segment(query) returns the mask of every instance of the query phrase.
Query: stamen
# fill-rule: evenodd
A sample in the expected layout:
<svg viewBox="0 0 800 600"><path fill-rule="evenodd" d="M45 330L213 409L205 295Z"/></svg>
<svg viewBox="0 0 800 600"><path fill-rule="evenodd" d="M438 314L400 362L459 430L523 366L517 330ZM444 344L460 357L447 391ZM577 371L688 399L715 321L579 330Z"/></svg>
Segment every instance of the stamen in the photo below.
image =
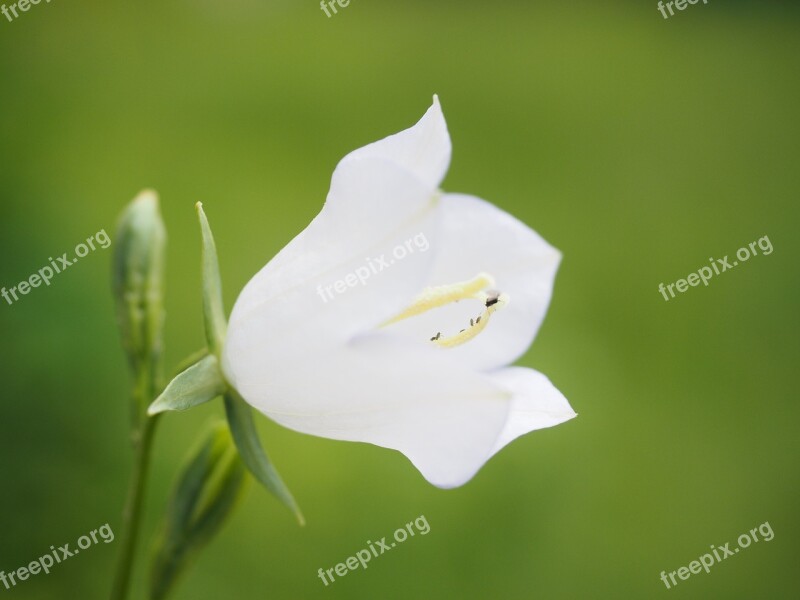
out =
<svg viewBox="0 0 800 600"><path fill-rule="evenodd" d="M473 339L486 327L493 313L510 302L508 295L493 289L486 289L494 286L494 281L492 277L484 272L470 280L448 285L426 288L414 301L410 306L398 315L382 324L386 326L405 319L454 302L467 299L473 299L478 300L485 306L485 310L476 318L471 318L469 327L461 330L453 336L443 337L440 331L429 340L441 347L448 348L457 346Z"/></svg>
<svg viewBox="0 0 800 600"><path fill-rule="evenodd" d="M497 292L493 295L489 295L485 302L486 310L474 320L470 320L471 324L469 328L463 329L457 334L449 337L443 337L438 336L432 341L437 345L444 348L451 348L467 342L471 340L481 333L489 323L491 314L508 304L509 298L506 294Z"/></svg>
<svg viewBox="0 0 800 600"><path fill-rule="evenodd" d="M460 300L472 298L483 300L485 294L482 290L495 285L492 277L486 273L482 273L470 280L453 284L426 288L412 303L408 308L393 318L381 325L386 326L413 316L416 316L434 308L440 307Z"/></svg>

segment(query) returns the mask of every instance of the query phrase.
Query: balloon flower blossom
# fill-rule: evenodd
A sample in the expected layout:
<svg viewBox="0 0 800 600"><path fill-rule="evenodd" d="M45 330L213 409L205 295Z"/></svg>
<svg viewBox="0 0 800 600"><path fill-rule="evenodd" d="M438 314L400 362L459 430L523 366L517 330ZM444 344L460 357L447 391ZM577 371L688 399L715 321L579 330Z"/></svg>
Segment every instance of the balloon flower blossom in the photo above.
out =
<svg viewBox="0 0 800 600"><path fill-rule="evenodd" d="M446 489L464 484L498 451L520 435L572 419L576 413L546 376L530 368L509 366L529 348L546 314L561 253L521 221L478 197L441 191L440 186L451 160L451 141L438 98L415 126L349 153L336 166L325 205L312 222L252 278L240 294L231 315L221 357L223 376L247 403L277 423L296 431L331 439L364 442L401 451L431 484Z"/></svg>

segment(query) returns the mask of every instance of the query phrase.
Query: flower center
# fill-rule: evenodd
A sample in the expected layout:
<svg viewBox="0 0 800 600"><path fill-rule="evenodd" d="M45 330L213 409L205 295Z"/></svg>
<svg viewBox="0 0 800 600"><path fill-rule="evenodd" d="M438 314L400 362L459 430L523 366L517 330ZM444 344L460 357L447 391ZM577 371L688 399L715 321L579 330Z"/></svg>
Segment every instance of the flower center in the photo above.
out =
<svg viewBox="0 0 800 600"><path fill-rule="evenodd" d="M473 299L478 300L483 304L484 308L480 315L471 319L469 325L455 334L443 337L442 332L438 332L429 340L440 347L448 348L457 346L467 342L474 338L485 329L493 313L507 304L510 300L509 296L494 289L495 282L491 276L485 273L481 273L472 279L451 284L426 288L413 302L410 306L399 314L385 322L380 326L387 326L402 320L419 315L435 308L442 307L466 299Z"/></svg>

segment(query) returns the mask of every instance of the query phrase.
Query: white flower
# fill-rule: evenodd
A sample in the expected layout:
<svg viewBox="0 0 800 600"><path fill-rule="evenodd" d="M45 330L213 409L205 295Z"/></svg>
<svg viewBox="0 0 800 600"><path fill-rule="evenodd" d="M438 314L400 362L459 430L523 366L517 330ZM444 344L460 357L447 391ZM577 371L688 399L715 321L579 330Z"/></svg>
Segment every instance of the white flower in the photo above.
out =
<svg viewBox="0 0 800 600"><path fill-rule="evenodd" d="M437 98L416 126L350 153L335 168L327 201L318 216L247 284L233 308L222 358L225 375L248 403L283 426L316 436L369 443L401 451L437 487L454 487L467 482L492 455L521 434L563 422L576 416L567 401L545 376L529 368L507 367L528 349L545 315L561 254L520 221L477 197L442 192L438 187L449 165L452 145ZM347 293L321 297L319 290L346 280ZM347 278L367 265L370 278ZM410 241L424 239L430 245L426 252Z"/></svg>

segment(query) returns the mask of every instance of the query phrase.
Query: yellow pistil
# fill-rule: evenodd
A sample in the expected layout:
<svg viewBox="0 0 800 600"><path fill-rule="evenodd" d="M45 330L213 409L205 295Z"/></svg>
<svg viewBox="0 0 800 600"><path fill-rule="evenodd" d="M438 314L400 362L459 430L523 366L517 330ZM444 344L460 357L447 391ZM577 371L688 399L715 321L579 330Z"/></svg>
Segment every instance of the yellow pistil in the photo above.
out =
<svg viewBox="0 0 800 600"><path fill-rule="evenodd" d="M454 335L443 337L440 331L429 340L440 347L448 348L457 346L467 342L474 338L484 330L490 319L491 314L509 303L508 295L489 288L494 286L494 279L486 273L482 273L470 280L447 285L426 288L412 303L409 307L396 316L381 325L387 326L397 322L423 313L429 310L467 299L475 299L480 301L485 307L482 313L475 319L470 319L470 325Z"/></svg>

